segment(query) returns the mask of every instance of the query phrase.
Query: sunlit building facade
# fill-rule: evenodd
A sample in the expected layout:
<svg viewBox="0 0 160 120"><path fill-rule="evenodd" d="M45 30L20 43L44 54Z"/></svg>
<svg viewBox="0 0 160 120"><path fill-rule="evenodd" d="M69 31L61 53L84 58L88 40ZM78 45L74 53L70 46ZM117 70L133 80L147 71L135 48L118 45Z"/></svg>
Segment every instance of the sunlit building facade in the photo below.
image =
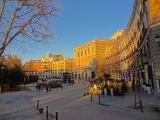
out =
<svg viewBox="0 0 160 120"><path fill-rule="evenodd" d="M105 39L98 38L98 39L93 40L90 42L78 47L74 49L74 69L72 70L73 74L73 78L76 79L89 79L94 78L100 76L100 72L102 68L103 70L105 63L105 58L104 54L106 46L108 45L108 41Z"/></svg>
<svg viewBox="0 0 160 120"><path fill-rule="evenodd" d="M36 74L37 75L40 71L41 73L42 65L40 60L30 60L30 61L25 63L24 66L24 70L27 76L28 75L35 75Z"/></svg>
<svg viewBox="0 0 160 120"><path fill-rule="evenodd" d="M105 53L106 59L106 72L112 75L113 77L122 79L127 80L140 80L141 85L144 82L151 84L152 92L153 93L158 97L160 97L160 41L157 40L160 38L160 1L158 0L135 0L135 1L131 17L129 22L126 28L123 32L122 35L116 38L109 40L109 48L107 45Z"/></svg>
<svg viewBox="0 0 160 120"><path fill-rule="evenodd" d="M40 79L41 78L50 78L57 77L61 78L62 77L62 73L67 72L67 71L70 72L73 68L73 59L68 58L64 58L62 53L57 55L54 55L50 53L46 53L48 54L44 57L43 57L39 60L30 60L30 61L25 63L24 66L24 70L27 76L28 75L38 75Z"/></svg>

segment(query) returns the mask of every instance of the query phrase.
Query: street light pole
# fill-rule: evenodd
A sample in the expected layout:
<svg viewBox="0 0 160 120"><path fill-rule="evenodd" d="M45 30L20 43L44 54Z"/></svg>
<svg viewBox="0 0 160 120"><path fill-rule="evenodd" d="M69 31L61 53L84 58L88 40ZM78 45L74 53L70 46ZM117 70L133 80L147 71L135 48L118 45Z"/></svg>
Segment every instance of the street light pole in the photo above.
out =
<svg viewBox="0 0 160 120"><path fill-rule="evenodd" d="M136 84L135 75L135 71L133 69L132 71L133 83L134 81L133 85L134 89L133 87L135 94L135 106L134 106L136 110Z"/></svg>
<svg viewBox="0 0 160 120"><path fill-rule="evenodd" d="M4 67L1 67L2 71L1 78L1 94L2 92L2 83L3 75L3 71Z"/></svg>
<svg viewBox="0 0 160 120"><path fill-rule="evenodd" d="M24 75L24 90L25 88L25 79L26 79Z"/></svg>

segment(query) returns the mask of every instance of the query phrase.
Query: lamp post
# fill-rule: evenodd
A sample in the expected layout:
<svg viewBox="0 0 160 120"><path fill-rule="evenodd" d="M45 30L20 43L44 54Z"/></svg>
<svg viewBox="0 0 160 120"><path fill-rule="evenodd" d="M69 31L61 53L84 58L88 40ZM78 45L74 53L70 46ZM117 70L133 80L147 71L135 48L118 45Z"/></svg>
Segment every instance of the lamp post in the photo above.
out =
<svg viewBox="0 0 160 120"><path fill-rule="evenodd" d="M134 88L133 89L135 93L135 110L136 108L136 90L135 79L134 80L135 75L135 71L133 70L132 69L132 74L134 85L133 83L134 87L133 85Z"/></svg>
<svg viewBox="0 0 160 120"><path fill-rule="evenodd" d="M99 94L98 92L99 104L101 104L100 100L100 96L101 92L100 87L97 87Z"/></svg>
<svg viewBox="0 0 160 120"><path fill-rule="evenodd" d="M1 67L2 71L1 78L1 94L2 92L2 83L3 75L3 71L4 67Z"/></svg>
<svg viewBox="0 0 160 120"><path fill-rule="evenodd" d="M26 79L24 75L24 90L25 88L25 79Z"/></svg>

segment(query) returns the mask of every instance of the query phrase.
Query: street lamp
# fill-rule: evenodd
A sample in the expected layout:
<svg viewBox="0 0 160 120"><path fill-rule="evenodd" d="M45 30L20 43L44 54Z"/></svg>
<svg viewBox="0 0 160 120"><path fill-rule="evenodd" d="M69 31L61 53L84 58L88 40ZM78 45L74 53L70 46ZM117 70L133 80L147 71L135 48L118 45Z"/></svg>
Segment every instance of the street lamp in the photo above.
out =
<svg viewBox="0 0 160 120"><path fill-rule="evenodd" d="M3 75L3 71L4 67L1 67L2 71L1 78L1 94L2 92L2 83Z"/></svg>
<svg viewBox="0 0 160 120"><path fill-rule="evenodd" d="M26 79L24 75L24 77L24 90L25 88L25 81Z"/></svg>
<svg viewBox="0 0 160 120"><path fill-rule="evenodd" d="M136 108L136 103L137 105L136 100L136 83L135 85L136 82L134 78L135 76L135 72L136 71L132 70L132 75L133 81L131 82L134 82L132 86L135 93L135 110Z"/></svg>

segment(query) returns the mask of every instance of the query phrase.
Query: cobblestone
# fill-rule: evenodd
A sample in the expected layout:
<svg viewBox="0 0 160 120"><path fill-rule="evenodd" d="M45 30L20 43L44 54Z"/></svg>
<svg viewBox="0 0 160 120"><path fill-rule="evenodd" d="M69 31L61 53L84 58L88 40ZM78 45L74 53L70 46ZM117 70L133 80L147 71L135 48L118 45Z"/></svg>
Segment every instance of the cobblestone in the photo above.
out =
<svg viewBox="0 0 160 120"><path fill-rule="evenodd" d="M18 92L4 93L0 95L0 120L46 120L46 108L48 105L49 116L49 120L55 120L55 113L58 112L58 120L152 120L159 120L160 116L159 112L152 111L150 108L146 107L147 102L156 102L160 103L160 99L155 98L154 96L143 91L141 91L141 100L143 101L144 113L143 111L142 113L140 109L133 109L134 103L134 99L135 95L131 90L128 92L123 96L101 96L101 104L102 102L101 106L98 101L99 100L97 95L93 95L93 101L91 101L91 96L89 95L83 96L83 92L87 92L88 88L88 83L83 84L83 80L82 82L81 80L79 84L69 85L65 87L61 90L53 89L49 92L43 91L39 92L25 91ZM37 100L39 100L39 108L43 108L44 111L41 115L37 109ZM9 104L4 104L7 103Z"/></svg>

